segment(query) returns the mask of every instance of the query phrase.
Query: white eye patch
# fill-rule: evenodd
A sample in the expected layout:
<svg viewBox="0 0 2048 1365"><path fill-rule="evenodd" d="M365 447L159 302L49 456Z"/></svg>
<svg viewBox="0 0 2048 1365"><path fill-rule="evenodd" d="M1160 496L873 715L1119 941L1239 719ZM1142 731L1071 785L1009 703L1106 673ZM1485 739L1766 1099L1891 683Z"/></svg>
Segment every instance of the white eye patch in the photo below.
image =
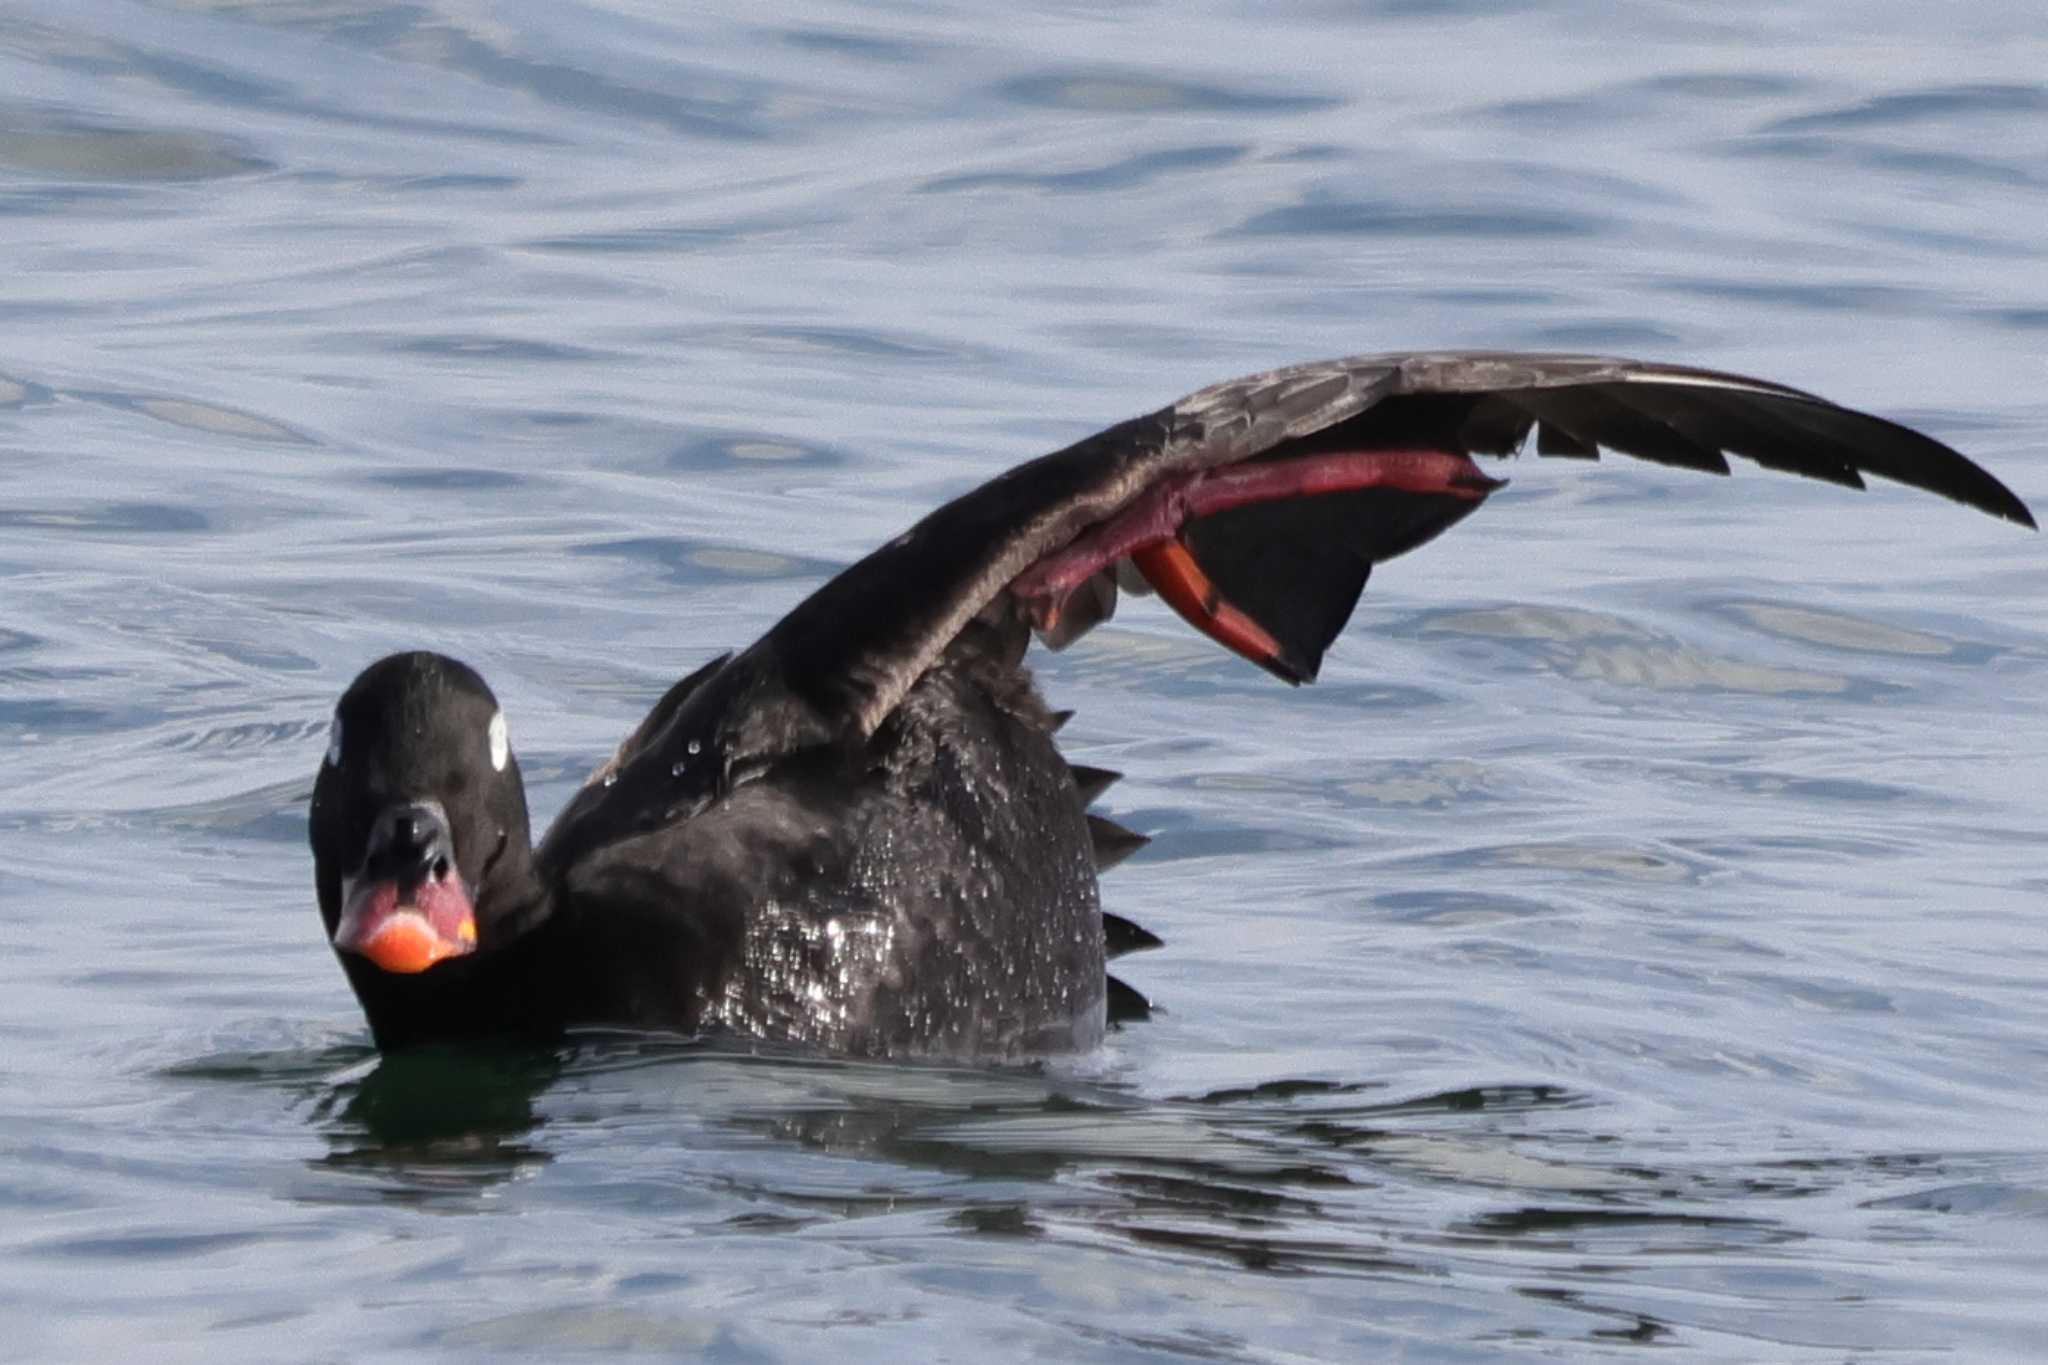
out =
<svg viewBox="0 0 2048 1365"><path fill-rule="evenodd" d="M509 740L506 722L502 710L494 713L488 728L489 755L493 770L503 771L509 758Z"/></svg>
<svg viewBox="0 0 2048 1365"><path fill-rule="evenodd" d="M329 741L325 756L325 763L331 767L340 768L343 749L343 731L341 717L337 714L330 720Z"/></svg>

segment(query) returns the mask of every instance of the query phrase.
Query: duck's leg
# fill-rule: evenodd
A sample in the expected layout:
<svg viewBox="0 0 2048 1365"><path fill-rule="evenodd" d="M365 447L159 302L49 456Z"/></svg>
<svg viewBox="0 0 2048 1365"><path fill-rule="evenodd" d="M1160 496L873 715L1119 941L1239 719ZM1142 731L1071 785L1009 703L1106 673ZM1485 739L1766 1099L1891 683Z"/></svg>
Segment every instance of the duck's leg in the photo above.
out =
<svg viewBox="0 0 2048 1365"><path fill-rule="evenodd" d="M1203 470L1163 480L1121 511L1031 567L1010 585L1041 631L1055 627L1069 595L1090 577L1125 557L1173 609L1196 628L1247 659L1294 683L1309 675L1272 634L1232 604L1217 589L1178 535L1187 523L1249 504L1374 489L1479 501L1500 485L1463 453L1428 449L1335 451Z"/></svg>
<svg viewBox="0 0 2048 1365"><path fill-rule="evenodd" d="M1206 575L1186 545L1176 538L1134 552L1130 559L1137 570L1167 604L1189 624L1227 648L1294 685L1307 679L1307 671L1291 658L1283 645L1253 618L1226 599Z"/></svg>

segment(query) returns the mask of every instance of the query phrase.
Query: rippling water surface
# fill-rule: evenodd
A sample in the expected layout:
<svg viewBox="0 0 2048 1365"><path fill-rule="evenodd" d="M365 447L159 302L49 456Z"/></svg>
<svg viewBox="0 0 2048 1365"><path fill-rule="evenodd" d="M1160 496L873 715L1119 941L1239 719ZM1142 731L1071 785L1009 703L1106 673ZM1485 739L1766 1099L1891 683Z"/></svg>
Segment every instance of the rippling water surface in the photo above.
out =
<svg viewBox="0 0 2048 1365"><path fill-rule="evenodd" d="M846 1064L599 1036L551 1054L431 1053L379 1061L316 926L303 814L333 697L369 658L421 644L473 661L504 696L542 820L665 686L952 491L1202 383L1300 358L1427 344L1617 350L1762 373L1925 426L2048 504L2048 38L2027 6L1394 3L982 6L798 3L709 18L653 3L15 0L0 23L0 1353L27 1359L467 1358L1465 1360L1631 1354L1733 1361L2037 1358L2048 1269L2048 944L2043 927L2048 614L2040 539L1920 494L1624 467L1534 467L1446 541L1381 571L1319 687L1292 693L1141 607L1043 668L1077 758L1128 772L1109 805L1156 841L1107 880L1107 902L1168 940L1127 972L1166 1012L1089 1057L1020 1073Z"/></svg>

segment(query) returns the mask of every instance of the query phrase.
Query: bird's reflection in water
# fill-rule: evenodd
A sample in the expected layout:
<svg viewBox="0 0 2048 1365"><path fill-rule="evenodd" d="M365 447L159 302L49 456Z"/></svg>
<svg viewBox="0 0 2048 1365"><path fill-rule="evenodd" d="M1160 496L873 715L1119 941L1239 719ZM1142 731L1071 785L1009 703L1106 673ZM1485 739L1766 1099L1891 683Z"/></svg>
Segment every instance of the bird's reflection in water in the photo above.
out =
<svg viewBox="0 0 2048 1365"><path fill-rule="evenodd" d="M552 1158L533 1136L543 1124L535 1101L559 1076L565 1059L559 1051L507 1046L436 1046L391 1053L354 1067L316 1092L311 1114L327 1138L331 1150L313 1164L322 1169L375 1174L385 1195L399 1199L478 1191L500 1183Z"/></svg>
<svg viewBox="0 0 2048 1365"><path fill-rule="evenodd" d="M313 1165L343 1182L324 1196L414 1203L446 1212L483 1207L486 1193L573 1150L578 1174L555 1196L608 1204L612 1181L639 1210L730 1234L770 1235L871 1217L927 1219L946 1235L979 1239L1108 1238L1142 1254L1184 1262L1222 1262L1260 1273L1409 1278L1477 1269L1507 1249L1572 1263L1588 1288L1606 1278L1581 1258L1600 1250L1624 1264L1675 1252L1744 1256L1795 1235L1729 1186L1727 1173L1684 1175L1611 1160L1611 1139L1585 1129L1599 1103L1554 1085L1495 1086L1389 1098L1374 1084L1297 1080L1170 1098L1150 1098L1055 1067L1002 1069L853 1061L647 1036L587 1035L560 1049L454 1048L401 1052L330 1075L312 1110L331 1150ZM1654 1320L1621 1313L1593 1297L1582 1305L1598 1333L1656 1331ZM1442 1220L1446 1189L1470 1206L1464 1219Z"/></svg>

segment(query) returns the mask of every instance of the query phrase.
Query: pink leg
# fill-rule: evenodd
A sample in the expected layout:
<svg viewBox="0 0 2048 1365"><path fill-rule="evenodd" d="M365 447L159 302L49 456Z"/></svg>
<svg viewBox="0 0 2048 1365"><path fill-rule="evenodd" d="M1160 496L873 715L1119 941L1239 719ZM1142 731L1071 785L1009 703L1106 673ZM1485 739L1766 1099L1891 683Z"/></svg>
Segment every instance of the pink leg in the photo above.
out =
<svg viewBox="0 0 2048 1365"><path fill-rule="evenodd" d="M1279 461L1233 465L1172 477L1148 490L1126 508L1020 574L1009 586L1041 628L1055 624L1067 596L1089 577L1119 559L1174 541L1186 522L1251 503L1378 488L1479 500L1499 486L1461 452L1420 449L1331 452ZM1189 593L1170 590L1148 571L1145 576L1177 606ZM1152 556L1152 564L1140 563L1141 572L1169 562Z"/></svg>

